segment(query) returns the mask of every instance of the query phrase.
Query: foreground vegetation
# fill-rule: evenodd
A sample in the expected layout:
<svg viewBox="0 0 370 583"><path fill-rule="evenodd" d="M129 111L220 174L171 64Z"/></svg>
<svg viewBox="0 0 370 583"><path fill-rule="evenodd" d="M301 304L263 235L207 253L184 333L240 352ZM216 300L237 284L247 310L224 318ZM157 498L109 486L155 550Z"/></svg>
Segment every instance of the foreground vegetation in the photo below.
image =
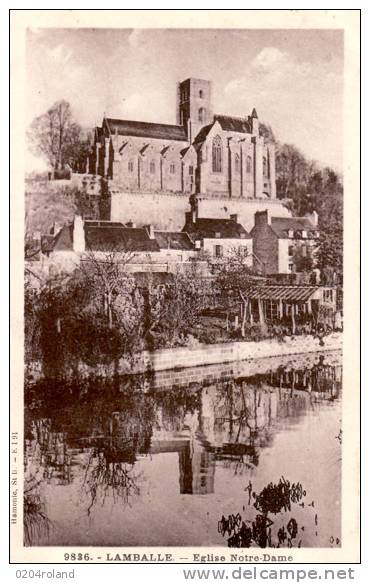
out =
<svg viewBox="0 0 370 583"><path fill-rule="evenodd" d="M289 317L275 322L255 322L252 316L250 301L246 292L249 286L259 284L263 278L251 272L246 263L248 258L237 250L217 264L212 263L212 274L205 278L201 271L199 262L194 262L188 271L168 274L149 273L129 274L125 268L132 259L132 254L113 250L99 256L89 252L74 273L43 277L32 273L32 267L27 267L25 283L25 352L26 364L41 363L43 375L51 378L64 377L77 374L81 363L91 367L114 364L117 368L121 357L133 365L137 357L142 351L204 343L226 342L239 339L254 341L269 338L283 339L286 335L318 333L320 322L307 315L303 315L293 320Z"/></svg>

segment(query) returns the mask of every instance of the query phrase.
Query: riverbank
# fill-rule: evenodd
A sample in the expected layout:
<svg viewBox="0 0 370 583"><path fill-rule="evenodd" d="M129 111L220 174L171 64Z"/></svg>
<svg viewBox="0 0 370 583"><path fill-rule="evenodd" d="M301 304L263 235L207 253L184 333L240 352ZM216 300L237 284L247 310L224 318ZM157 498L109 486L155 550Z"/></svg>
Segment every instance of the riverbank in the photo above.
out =
<svg viewBox="0 0 370 583"><path fill-rule="evenodd" d="M113 363L109 365L97 365L93 367L81 364L79 371L80 377L91 377L95 376L110 377L116 375L153 373L163 381L172 379L174 372L179 377L178 373L184 370L184 378L188 378L187 369L196 369L200 367L216 367L214 371L217 375L218 368L224 372L239 376L238 368L246 366L250 369L259 369L261 364L265 363L262 368L268 369L268 362L280 357L305 356L313 353L322 354L342 350L342 332L336 332L326 336L321 340L312 336L292 336L286 337L282 340L273 339L251 342L238 341L225 343L211 344L201 344L176 348L168 348L151 351L144 351L131 359L121 358L118 363ZM42 377L41 365L35 363L27 368L34 382ZM228 364L232 365L229 370L225 372L224 367ZM196 371L193 378L196 380Z"/></svg>
<svg viewBox="0 0 370 583"><path fill-rule="evenodd" d="M159 370L146 377L147 387L153 389L168 389L198 386L200 384L244 378L248 378L258 375L265 375L278 368L283 368L285 372L305 369L310 370L324 361L325 365L336 366L342 366L342 350L332 350L266 357L199 366Z"/></svg>
<svg viewBox="0 0 370 583"><path fill-rule="evenodd" d="M239 341L212 345L202 344L194 346L157 350L152 352L144 351L138 358L133 367L129 368L129 364L122 358L119 367L121 373L135 372L140 373L151 371L155 372L167 370L218 364L222 364L230 362L251 361L258 359L289 355L338 350L342 349L342 333L337 332L329 335L320 341L317 337L309 336L301 336L285 337L282 341L272 339L255 342L243 342Z"/></svg>

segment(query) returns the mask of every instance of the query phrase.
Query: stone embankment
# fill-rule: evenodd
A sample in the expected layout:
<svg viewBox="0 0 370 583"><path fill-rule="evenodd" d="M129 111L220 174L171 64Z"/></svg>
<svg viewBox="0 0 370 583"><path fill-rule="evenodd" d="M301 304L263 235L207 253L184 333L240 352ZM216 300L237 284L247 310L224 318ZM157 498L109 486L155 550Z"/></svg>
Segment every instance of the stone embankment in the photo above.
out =
<svg viewBox="0 0 370 583"><path fill-rule="evenodd" d="M301 336L285 337L283 341L272 339L256 342L233 342L218 344L200 345L166 349L160 349L152 352L144 351L138 358L131 372L137 373L151 371L156 372L166 370L220 364L280 356L337 350L342 349L342 334L339 332L328 335L321 340L312 336ZM123 359L120 363L121 373L129 372L127 365Z"/></svg>
<svg viewBox="0 0 370 583"><path fill-rule="evenodd" d="M208 379L222 378L238 378L267 372L275 369L280 366L286 366L296 368L309 368L319 361L320 357L325 356L325 362L333 358L336 364L341 364L342 332L329 334L321 341L317 338L310 336L285 337L284 342L272 339L256 342L233 342L218 344L202 344L177 348L160 349L152 352L144 351L130 362L123 358L117 363L109 365L99 365L92 367L81 365L79 372L82 377L89 377L100 376L111 377L115 374L148 374L151 386L168 386L183 385ZM27 369L35 382L43 376L40 363L35 363Z"/></svg>

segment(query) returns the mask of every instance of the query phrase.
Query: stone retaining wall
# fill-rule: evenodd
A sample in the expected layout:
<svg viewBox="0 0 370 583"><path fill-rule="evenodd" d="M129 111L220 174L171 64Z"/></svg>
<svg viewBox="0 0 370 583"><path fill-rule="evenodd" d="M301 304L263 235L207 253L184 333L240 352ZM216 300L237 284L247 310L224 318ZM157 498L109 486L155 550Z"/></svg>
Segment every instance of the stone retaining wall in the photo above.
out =
<svg viewBox="0 0 370 583"><path fill-rule="evenodd" d="M228 343L156 350L152 352L144 351L138 358L133 370L129 371L124 360L120 360L120 368L122 373L129 372L138 372L173 370L201 366L235 362L295 354L338 350L342 348L342 333L334 333L325 337L321 346L319 339L312 336L305 336L285 337L283 343L272 339L256 342L232 342Z"/></svg>
<svg viewBox="0 0 370 583"><path fill-rule="evenodd" d="M80 365L80 374L85 377L96 376L110 377L116 374L137 374L144 373L149 374L148 380L152 386L167 386L188 385L192 383L219 378L236 378L253 375L276 368L281 365L298 368L310 367L312 362L318 361L320 355L333 355L337 350L337 364L341 363L342 335L341 333L334 333L323 338L324 345L320 345L319 339L308 336L286 337L284 343L276 340L268 340L257 342L237 342L189 347L163 349L152 352L146 351L136 357L134 366L123 358L119 361L118 371L113 363L109 365L99 365L91 367L84 364ZM41 363L35 362L27 368L35 381L42 377Z"/></svg>
<svg viewBox="0 0 370 583"><path fill-rule="evenodd" d="M161 370L154 372L148 376L147 380L148 384L151 388L162 389L167 389L185 387L198 387L200 383L207 383L211 384L220 380L224 381L249 377L260 374L266 374L276 370L279 367L283 367L285 371L292 370L309 369L318 364L323 356L325 364L333 366L342 366L342 353L339 349L334 351L312 352L305 354L299 354L279 356L265 358L251 359L229 363L221 363L199 367L189 367L181 369L173 369Z"/></svg>

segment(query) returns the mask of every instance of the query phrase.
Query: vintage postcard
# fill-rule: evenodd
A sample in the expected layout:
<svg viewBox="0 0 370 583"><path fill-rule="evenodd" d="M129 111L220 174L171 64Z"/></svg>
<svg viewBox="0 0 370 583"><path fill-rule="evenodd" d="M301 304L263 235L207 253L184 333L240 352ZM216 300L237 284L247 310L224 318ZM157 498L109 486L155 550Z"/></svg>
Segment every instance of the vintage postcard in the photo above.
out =
<svg viewBox="0 0 370 583"><path fill-rule="evenodd" d="M11 248L12 254L10 496L11 561L17 563L302 563L354 563L359 561L359 401L359 112L360 10L151 10L12 10L11 15Z"/></svg>

